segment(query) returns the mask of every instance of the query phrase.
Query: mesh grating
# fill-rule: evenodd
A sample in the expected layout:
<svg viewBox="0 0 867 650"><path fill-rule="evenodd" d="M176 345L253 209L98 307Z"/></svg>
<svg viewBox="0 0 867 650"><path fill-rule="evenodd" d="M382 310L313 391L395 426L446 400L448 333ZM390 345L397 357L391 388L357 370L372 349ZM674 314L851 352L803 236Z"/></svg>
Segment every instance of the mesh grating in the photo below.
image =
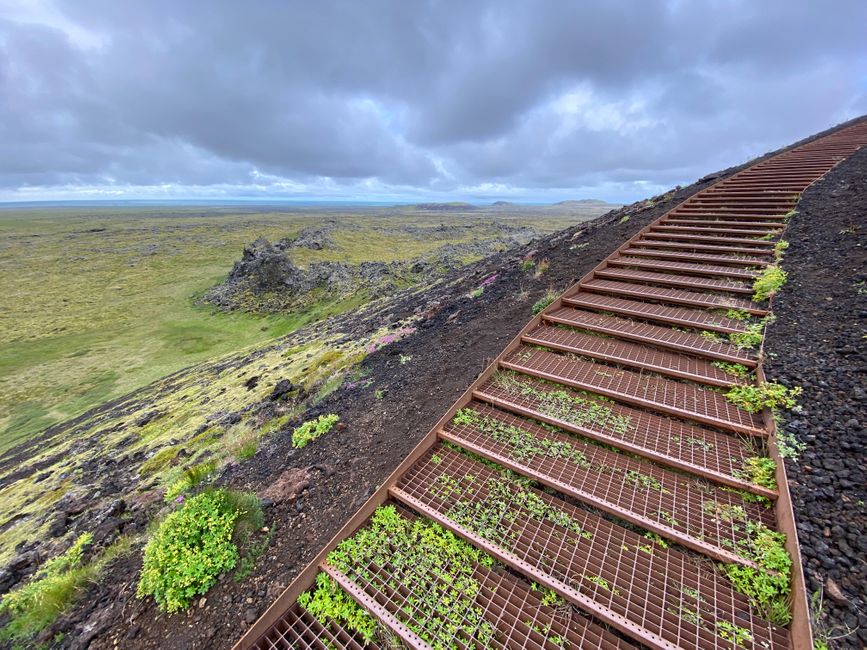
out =
<svg viewBox="0 0 867 650"><path fill-rule="evenodd" d="M719 386L731 386L739 382L737 378L712 365L708 361L692 356L663 351L638 343L633 343L546 325L541 325L524 336L525 343L540 345L617 364L690 380L695 382Z"/></svg>
<svg viewBox="0 0 867 650"><path fill-rule="evenodd" d="M732 256L696 253L686 253L663 250L658 250L651 248L635 248L627 247L623 253L631 256L635 256L674 260L680 260L705 263L726 264L731 266L754 267L760 267L768 264L769 258L764 257Z"/></svg>
<svg viewBox="0 0 867 650"><path fill-rule="evenodd" d="M756 363L754 357L749 353L730 344L715 342L696 334L622 318L564 307L544 315L546 320L615 336L643 342L658 346L707 357L732 361L750 366Z"/></svg>
<svg viewBox="0 0 867 650"><path fill-rule="evenodd" d="M657 300L679 304L709 308L739 309L764 316L768 311L761 306L749 300L728 296L679 289L675 289L607 280L601 280L593 279L583 284L581 288L604 293L610 293L649 300Z"/></svg>
<svg viewBox="0 0 867 650"><path fill-rule="evenodd" d="M610 260L609 264L620 266L624 266L658 271L675 272L691 274L728 277L750 281L758 276L758 272L748 269L743 269L711 264L697 264L685 262L676 262L660 260L645 259L629 256L621 256Z"/></svg>
<svg viewBox="0 0 867 650"><path fill-rule="evenodd" d="M607 268L596 272L596 277L620 280L631 282L656 284L666 286L693 288L708 291L728 292L752 294L752 287L743 282L724 278L722 279L698 277L668 273L662 273L632 270L628 269L611 269Z"/></svg>
<svg viewBox="0 0 867 650"><path fill-rule="evenodd" d="M524 347L505 358L503 365L512 369L630 403L694 420L728 430L762 436L766 435L761 419L731 404L722 394L672 380L643 375L632 371L601 367L596 364L541 350Z"/></svg>
<svg viewBox="0 0 867 650"><path fill-rule="evenodd" d="M719 245L655 240L641 237L632 241L630 245L634 247L649 247L659 249L721 253L738 254L745 254L750 256L761 255L772 255L770 250L752 248L729 245Z"/></svg>
<svg viewBox="0 0 867 650"><path fill-rule="evenodd" d="M500 459L527 476L544 478L581 501L600 507L685 545L733 561L740 552L738 544L749 542L741 520L728 517L727 513L736 511L747 519L774 527L773 512L763 506L746 502L737 494L654 465L564 434L552 432L521 418L482 403L473 403L472 408L485 419L485 425L449 424L444 429L447 438L477 453ZM494 431L493 422L501 424L501 431Z"/></svg>
<svg viewBox="0 0 867 650"><path fill-rule="evenodd" d="M360 650L377 646L366 645L359 636L331 620L326 626L311 616L304 608L295 603L284 613L265 635L252 647L256 650L326 650L333 648L352 650Z"/></svg>
<svg viewBox="0 0 867 650"><path fill-rule="evenodd" d="M659 304L619 298L612 296L581 291L563 299L566 304L620 314L638 318L668 323L683 326L729 333L746 332L746 326L741 322L702 310L674 307Z"/></svg>
<svg viewBox="0 0 867 650"><path fill-rule="evenodd" d="M662 546L585 510L578 509L537 490L504 483L501 477L485 466L448 449L436 449L437 463L422 459L399 481L397 494L404 493L413 501L491 542L571 590L594 601L638 626L678 647L731 648L716 632L716 622L725 619L749 631L757 647L784 648L788 641L786 631L772 626L752 611L743 596L733 591L712 564L695 562L682 553ZM475 511L492 513L480 523L466 516ZM557 511L561 525L538 513Z"/></svg>
<svg viewBox="0 0 867 650"><path fill-rule="evenodd" d="M708 429L689 425L680 420L655 415L647 412L610 403L605 404L606 410L593 417L585 411L575 412L577 408L567 408L561 403L577 398L589 399L586 395L563 387L520 375L499 375L482 385L476 392L477 398L494 403L498 406L618 447L623 447L632 452L684 468L694 473L709 472L715 478L722 476L733 478L752 454L750 447L737 437ZM567 399L551 400L543 397L548 393L564 393Z"/></svg>

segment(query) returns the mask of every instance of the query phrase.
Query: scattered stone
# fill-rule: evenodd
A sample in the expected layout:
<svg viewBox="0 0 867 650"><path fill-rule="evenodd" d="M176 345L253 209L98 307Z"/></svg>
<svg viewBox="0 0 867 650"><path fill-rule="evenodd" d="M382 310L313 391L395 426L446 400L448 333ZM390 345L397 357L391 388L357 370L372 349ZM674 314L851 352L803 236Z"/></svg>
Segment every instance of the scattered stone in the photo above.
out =
<svg viewBox="0 0 867 650"><path fill-rule="evenodd" d="M277 480L264 490L261 497L272 500L274 503L291 502L298 498L299 495L310 486L310 476L307 470L303 470L295 468L291 468L283 472Z"/></svg>

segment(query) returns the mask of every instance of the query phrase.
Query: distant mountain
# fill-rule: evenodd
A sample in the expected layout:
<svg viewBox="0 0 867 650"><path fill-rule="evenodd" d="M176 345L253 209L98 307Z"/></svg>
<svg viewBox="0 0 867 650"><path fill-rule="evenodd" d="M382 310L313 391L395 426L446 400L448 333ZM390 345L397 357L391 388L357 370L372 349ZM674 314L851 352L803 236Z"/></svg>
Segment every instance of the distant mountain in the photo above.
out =
<svg viewBox="0 0 867 650"><path fill-rule="evenodd" d="M499 200L500 201L493 202L490 207L505 207L514 206L515 204L511 202L507 201Z"/></svg>

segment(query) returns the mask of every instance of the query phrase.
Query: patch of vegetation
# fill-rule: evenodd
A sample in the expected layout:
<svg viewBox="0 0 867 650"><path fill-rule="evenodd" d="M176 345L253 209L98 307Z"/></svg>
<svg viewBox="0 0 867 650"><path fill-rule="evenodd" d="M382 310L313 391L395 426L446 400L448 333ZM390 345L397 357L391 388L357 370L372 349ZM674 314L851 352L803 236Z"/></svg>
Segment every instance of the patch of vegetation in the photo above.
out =
<svg viewBox="0 0 867 650"><path fill-rule="evenodd" d="M782 260L786 252L790 245L788 241L780 240L775 245L773 251L775 261L779 264Z"/></svg>
<svg viewBox="0 0 867 650"><path fill-rule="evenodd" d="M328 556L328 563L351 577L361 568L387 557L391 575L387 582L377 575L364 571L363 578L386 590L395 589L400 585L408 585L414 594L413 603L418 612L412 619L406 618L402 621L426 642L435 647L448 648L455 637L470 638L481 647L487 647L493 639L494 629L483 617L483 610L475 603L481 587L473 575L476 565L492 567L494 562L492 558L438 525L422 518L411 521L400 515L392 505L378 508L369 524L341 543ZM373 642L377 626L374 620L325 574L319 574L315 589L299 596L299 603L321 622L335 620L354 630L368 642Z"/></svg>
<svg viewBox="0 0 867 650"><path fill-rule="evenodd" d="M328 433L339 420L339 416L335 414L319 415L316 419L305 422L293 431L292 440L293 447L300 449L304 447L309 443Z"/></svg>
<svg viewBox="0 0 867 650"><path fill-rule="evenodd" d="M742 467L734 471L734 477L747 481L755 485L761 486L773 490L777 490L777 484L775 476L776 468L776 464L774 460L768 457L753 456L745 458Z"/></svg>
<svg viewBox="0 0 867 650"><path fill-rule="evenodd" d="M790 389L781 384L773 382L764 382L757 385L746 384L732 387L725 395L727 400L739 407L752 413L757 413L766 408L774 409L779 408L791 409L797 407L797 398L804 390L798 386Z"/></svg>
<svg viewBox="0 0 867 650"><path fill-rule="evenodd" d="M748 325L746 331L733 333L729 335L729 339L733 344L742 349L756 349L762 342L764 329L768 318Z"/></svg>
<svg viewBox="0 0 867 650"><path fill-rule="evenodd" d="M725 338L719 334L715 332L705 330L700 332L699 331L699 335L706 340L710 342L716 343L723 344L727 342Z"/></svg>
<svg viewBox="0 0 867 650"><path fill-rule="evenodd" d="M589 395L583 396L556 386L556 390L543 390L535 388L532 384L519 380L516 374L511 372L499 372L493 378L494 384L509 393L532 399L537 402L537 407L541 413L579 427L589 426L610 431L618 435L623 435L632 428L632 419L628 416L617 415L605 404L603 399Z"/></svg>
<svg viewBox="0 0 867 650"><path fill-rule="evenodd" d="M536 264L536 263L532 256L526 256L521 262L521 269L526 272L534 269Z"/></svg>
<svg viewBox="0 0 867 650"><path fill-rule="evenodd" d="M457 412L454 419L454 423L470 426L488 435L496 441L508 447L510 456L516 460L524 462L531 462L537 456L568 459L580 467L589 468L590 464L583 452L567 442L539 438L529 431L482 414L470 408L464 408Z"/></svg>
<svg viewBox="0 0 867 650"><path fill-rule="evenodd" d="M171 613L187 608L194 598L207 592L222 574L234 568L239 560L238 548L233 539L236 532L261 526L262 514L257 496L222 489L204 492L191 498L178 510L168 515L160 524L145 547L142 570L137 592L138 597L153 596L161 610Z"/></svg>
<svg viewBox="0 0 867 650"><path fill-rule="evenodd" d="M751 314L745 310L733 309L727 309L724 314L728 318L733 320L742 321L749 321L751 318Z"/></svg>
<svg viewBox="0 0 867 650"><path fill-rule="evenodd" d="M550 261L546 258L544 258L538 262L536 266L536 270L534 275L536 278L540 278L543 275L549 270L550 266Z"/></svg>
<svg viewBox="0 0 867 650"><path fill-rule="evenodd" d="M750 376L751 372L747 367L741 364L721 361L715 361L711 363L711 365L729 374L742 379Z"/></svg>
<svg viewBox="0 0 867 650"><path fill-rule="evenodd" d="M202 483L216 472L216 463L213 461L207 461L192 466L186 469L180 477L168 485L165 497L166 501L171 501L188 492Z"/></svg>
<svg viewBox="0 0 867 650"><path fill-rule="evenodd" d="M762 272L760 276L756 278L753 284L753 300L758 302L765 301L772 297L780 290L787 280L787 274L782 268L777 265L768 265Z"/></svg>
<svg viewBox="0 0 867 650"><path fill-rule="evenodd" d="M631 484L639 489L652 490L657 491L663 494L672 494L669 490L665 489L659 481L653 477L642 473L636 470L625 470L625 482Z"/></svg>
<svg viewBox="0 0 867 650"><path fill-rule="evenodd" d="M558 293L551 289L549 289L543 295L532 307L532 314L537 315L551 304L559 297Z"/></svg>
<svg viewBox="0 0 867 650"><path fill-rule="evenodd" d="M10 640L19 643L26 643L54 622L84 591L88 585L96 581L107 564L131 549L132 541L127 537L122 537L100 555L89 562L83 561L85 550L92 544L92 533L84 533L62 554L45 562L28 582L3 596L0 602L0 614L8 616L9 620L0 633L0 639Z"/></svg>
<svg viewBox="0 0 867 650"><path fill-rule="evenodd" d="M174 460L181 449L176 446L167 447L157 452L140 466L139 471L140 475L145 476L152 474L162 469Z"/></svg>
<svg viewBox="0 0 867 650"><path fill-rule="evenodd" d="M622 224L627 223L630 219L630 215L626 214L619 219L618 224Z"/></svg>
<svg viewBox="0 0 867 650"><path fill-rule="evenodd" d="M482 287L477 287L477 288L470 292L468 295L469 298L474 299L481 297L484 293L484 288Z"/></svg>

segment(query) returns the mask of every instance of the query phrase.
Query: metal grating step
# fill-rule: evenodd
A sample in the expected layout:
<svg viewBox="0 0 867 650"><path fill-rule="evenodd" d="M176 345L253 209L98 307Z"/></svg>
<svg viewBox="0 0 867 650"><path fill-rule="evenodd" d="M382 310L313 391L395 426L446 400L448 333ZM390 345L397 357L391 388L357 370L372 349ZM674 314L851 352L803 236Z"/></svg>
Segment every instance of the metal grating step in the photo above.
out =
<svg viewBox="0 0 867 650"><path fill-rule="evenodd" d="M665 233L650 231L643 234L644 239L662 239L666 241L693 241L714 244L735 244L743 246L768 247L774 247L774 242L751 238L731 237L707 236L696 234L681 234Z"/></svg>
<svg viewBox="0 0 867 650"><path fill-rule="evenodd" d="M563 307L543 315L544 320L598 332L625 339L637 341L709 358L740 364L753 368L757 363L753 355L730 344L718 343L696 334L622 318L580 310L568 307Z"/></svg>
<svg viewBox="0 0 867 650"><path fill-rule="evenodd" d="M697 476L772 499L776 498L777 492L750 483L741 477L746 476L744 469L755 451L738 437L705 428L687 424L681 420L662 416L610 402L598 400L586 393L510 371L501 371L472 393L476 400L489 403L500 409L537 420Z"/></svg>
<svg viewBox="0 0 867 650"><path fill-rule="evenodd" d="M720 253L749 256L763 255L772 256L771 250L734 246L726 246L696 243L696 244L681 242L653 240L652 239L646 240L643 236L630 242L630 246L635 247L650 247L660 249Z"/></svg>
<svg viewBox="0 0 867 650"><path fill-rule="evenodd" d="M751 257L741 256L735 257L731 256L695 253L682 253L665 250L654 250L650 248L636 248L628 247L622 250L622 255L636 256L702 263L732 265L730 267L760 267L768 264L769 259L765 257Z"/></svg>
<svg viewBox="0 0 867 650"><path fill-rule="evenodd" d="M695 357L656 349L645 344L629 342L547 325L541 325L522 337L525 343L544 346L549 348L611 363L714 386L730 387L742 382L736 377L712 365L708 361Z"/></svg>
<svg viewBox="0 0 867 650"><path fill-rule="evenodd" d="M563 299L564 304L619 314L641 319L681 326L725 333L734 333L745 332L747 328L743 322L702 310L667 306L659 304L619 298L612 296L581 291Z"/></svg>
<svg viewBox="0 0 867 650"><path fill-rule="evenodd" d="M296 602L278 620L265 636L252 647L256 650L327 650L335 648L350 650L361 650L375 646L365 644L362 637L331 620L325 626L318 621Z"/></svg>
<svg viewBox="0 0 867 650"><path fill-rule="evenodd" d="M671 303L706 308L716 308L742 310L758 316L765 316L768 311L756 303L744 299L681 289L674 289L601 279L593 279L581 284L582 289L597 292Z"/></svg>
<svg viewBox="0 0 867 650"><path fill-rule="evenodd" d="M738 280L695 277L670 273L661 273L623 269L603 268L594 274L598 277L636 283L645 283L665 286L697 289L702 291L727 292L752 295L753 291L751 285Z"/></svg>
<svg viewBox="0 0 867 650"><path fill-rule="evenodd" d="M634 647L598 625L579 615L567 615L542 602L543 592L534 593L529 585L501 570L497 572L480 561L465 558L460 566L437 546L428 543L433 536L448 539L449 534L423 520L420 529L412 526L420 520L395 508L396 521L404 522L398 533L388 538L377 534L369 536L353 550L351 565L343 570L323 563L322 570L330 576L360 604L370 611L407 645L417 648L486 648L507 650L512 648L551 649L573 644L616 650ZM422 547L427 555L419 562L404 562L405 557L417 558ZM377 543L364 545L371 538Z"/></svg>
<svg viewBox="0 0 867 650"><path fill-rule="evenodd" d="M521 347L507 357L502 363L503 367L599 394L606 397L671 415L681 417L729 431L758 436L767 435L760 418L732 405L721 393L708 389L702 389L677 381L644 375L637 372L611 368L528 347Z"/></svg>
<svg viewBox="0 0 867 650"><path fill-rule="evenodd" d="M754 270L718 265L647 259L624 255L609 260L610 265L649 269L656 271L664 271L709 276L732 278L748 281L753 281L760 273Z"/></svg>
<svg viewBox="0 0 867 650"><path fill-rule="evenodd" d="M762 237L770 235L779 235L781 231L782 227L776 228L765 228L761 230L755 230L736 228L702 227L683 226L669 222L662 225L652 227L652 232L677 234L681 233L690 234L712 234L726 238L745 235L752 237Z"/></svg>
<svg viewBox="0 0 867 650"><path fill-rule="evenodd" d="M781 221L776 222L762 221L727 221L719 219L695 219L673 216L661 222L661 225L681 225L697 227L718 227L729 226L741 229L751 229L766 230L781 229L785 228L785 222Z"/></svg>
<svg viewBox="0 0 867 650"><path fill-rule="evenodd" d="M732 591L715 569L693 562L679 551L669 549L587 511L572 506L541 491L508 482L492 470L453 451L441 448L412 467L391 492L396 498L476 544L537 583L554 590L573 603L649 647L661 648L684 647L732 648L716 631L716 620L727 620L747 629L759 647L785 648L788 640L786 631L771 625L750 608L744 597ZM466 512L493 512L497 514L480 522L467 517ZM681 616L684 605L697 612L695 618Z"/></svg>

